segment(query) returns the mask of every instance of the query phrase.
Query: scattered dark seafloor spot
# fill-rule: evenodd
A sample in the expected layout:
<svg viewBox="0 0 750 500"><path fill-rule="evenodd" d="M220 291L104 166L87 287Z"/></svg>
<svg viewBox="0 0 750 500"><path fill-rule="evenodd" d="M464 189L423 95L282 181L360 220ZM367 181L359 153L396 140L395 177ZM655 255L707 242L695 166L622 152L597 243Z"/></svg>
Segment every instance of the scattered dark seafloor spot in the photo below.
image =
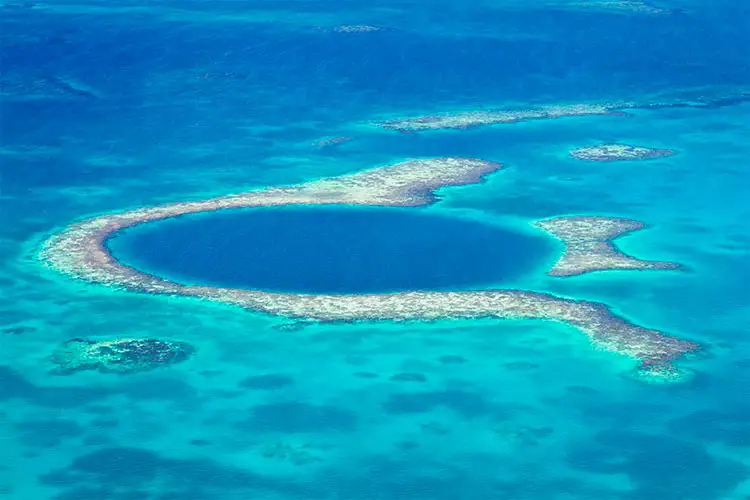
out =
<svg viewBox="0 0 750 500"><path fill-rule="evenodd" d="M376 456L350 464L354 473L342 475L340 470L335 469L322 473L319 480L335 487L339 498L375 500L473 500L478 499L505 500L528 500L542 498L554 499L563 497L562 492L569 494L571 498L582 498L616 500L609 491L596 489L583 482L572 479L551 477L543 465L529 471L516 481L498 478L498 463L483 460L465 464L447 467L444 462L421 454L419 445L406 440L399 447L402 453L386 456Z"/></svg>
<svg viewBox="0 0 750 500"><path fill-rule="evenodd" d="M263 374L265 375L250 376L240 381L239 386L246 389L257 390L275 390L290 386L294 384L294 379L285 375L277 374Z"/></svg>
<svg viewBox="0 0 750 500"><path fill-rule="evenodd" d="M517 445L526 446L535 446L554 433L554 428L546 426L540 427L518 425L510 423L503 423L493 427L492 431L496 434L512 442Z"/></svg>
<svg viewBox="0 0 750 500"><path fill-rule="evenodd" d="M450 433L450 428L438 422L428 422L420 424L420 430L424 433L434 435L446 435Z"/></svg>
<svg viewBox="0 0 750 500"><path fill-rule="evenodd" d="M377 457L357 464L360 474L352 474L338 480L337 488L342 498L385 499L392 500L442 500L467 498L467 492L471 498L497 498L494 486L495 478L486 471L474 469L471 473L460 467L447 468L444 464L436 463L427 459L420 459L418 467L413 461L382 457ZM405 442L400 449L407 453L418 448L415 443Z"/></svg>
<svg viewBox="0 0 750 500"><path fill-rule="evenodd" d="M747 478L750 470L740 462L712 456L705 448L690 442L661 435L654 435L613 429L598 433L593 442L585 443L568 455L568 463L572 466L590 473L608 474L626 474L635 489L624 497L636 500L651 498L682 500L714 500L721 497Z"/></svg>
<svg viewBox="0 0 750 500"><path fill-rule="evenodd" d="M712 346L719 349L728 350L732 350L734 349L734 345L728 342L715 342L711 344L713 345Z"/></svg>
<svg viewBox="0 0 750 500"><path fill-rule="evenodd" d="M412 441L400 441L395 444L396 447L401 450L407 451L416 449L420 447L420 444L416 442Z"/></svg>
<svg viewBox="0 0 750 500"><path fill-rule="evenodd" d="M356 427L358 418L355 413L347 409L334 406L316 405L298 402L285 402L279 403L259 405L254 407L249 418L238 425L243 431L264 432L309 433L350 431Z"/></svg>
<svg viewBox="0 0 750 500"><path fill-rule="evenodd" d="M372 379L377 378L380 376L378 374L370 372L365 372L359 371L361 372L357 372L353 373L353 375L359 378L368 379Z"/></svg>
<svg viewBox="0 0 750 500"><path fill-rule="evenodd" d="M519 361L511 362L504 363L500 366L509 370L516 371L528 371L538 369L540 365L531 362Z"/></svg>
<svg viewBox="0 0 750 500"><path fill-rule="evenodd" d="M568 386L566 389L566 393L577 396L590 396L592 397L600 395L600 391L590 387L586 386L581 386L576 385L572 386Z"/></svg>
<svg viewBox="0 0 750 500"><path fill-rule="evenodd" d="M0 366L0 402L15 399L21 399L33 404L50 407L77 407L114 395L117 391L99 387L79 386L37 386L28 381L18 372L6 366Z"/></svg>
<svg viewBox="0 0 750 500"><path fill-rule="evenodd" d="M737 407L730 412L723 412L711 410L698 411L682 417L670 420L667 424L669 428L685 436L695 438L705 442L717 442L736 447L750 447L750 410L745 402L738 402Z"/></svg>
<svg viewBox="0 0 750 500"><path fill-rule="evenodd" d="M110 445L114 444L114 440L108 435L104 434L90 434L82 439L82 444L86 446L101 446Z"/></svg>
<svg viewBox="0 0 750 500"><path fill-rule="evenodd" d="M221 493L211 494L192 491L178 491L157 495L153 500L220 500L223 496Z"/></svg>
<svg viewBox="0 0 750 500"><path fill-rule="evenodd" d="M62 493L55 495L51 500L141 500L157 498L162 498L150 496L149 491L137 490L122 492L113 491L105 487L100 488L86 487L81 487L68 490Z"/></svg>
<svg viewBox="0 0 750 500"><path fill-rule="evenodd" d="M198 438L197 439L193 439L189 441L189 444L193 446L203 447L212 445L213 443L209 440Z"/></svg>
<svg viewBox="0 0 750 500"><path fill-rule="evenodd" d="M438 358L439 362L443 364L462 364L468 362L464 357L456 355L445 355Z"/></svg>
<svg viewBox="0 0 750 500"><path fill-rule="evenodd" d="M587 398L579 398L575 403L574 408L583 415L603 422L612 424L625 422L629 423L641 418L647 418L652 415L667 415L671 407L668 403L654 403L644 401L640 403L607 401L607 404L602 404L602 400L598 398ZM547 403L553 405L570 405L571 399L567 396L560 398L550 399Z"/></svg>
<svg viewBox="0 0 750 500"><path fill-rule="evenodd" d="M188 383L177 379L164 377L144 377L139 380L105 387L88 384L72 386L66 385L36 385L28 381L17 371L5 366L0 366L0 402L9 401L16 399L25 401L30 404L48 408L79 408L83 412L94 415L111 415L115 409L100 402L110 397L121 395L133 400L157 400L162 401L167 400L187 411L193 411L201 401L196 395L196 389ZM104 418L100 423L107 422Z"/></svg>
<svg viewBox="0 0 750 500"><path fill-rule="evenodd" d="M91 427L99 429L109 429L117 427L119 425L119 421L117 419L107 418L95 418L90 421L89 424Z"/></svg>
<svg viewBox="0 0 750 500"><path fill-rule="evenodd" d="M194 386L183 380L168 376L158 376L150 373L149 375L126 381L122 384L118 385L118 392L122 393L131 398L141 400L163 400L167 399L185 404L195 401L198 392Z"/></svg>
<svg viewBox="0 0 750 500"><path fill-rule="evenodd" d="M402 372L392 375L389 380L396 382L417 382L422 383L427 381L427 377L423 374L419 373Z"/></svg>
<svg viewBox="0 0 750 500"><path fill-rule="evenodd" d="M492 409L492 405L487 400L477 393L454 390L444 391L398 393L391 395L383 405L383 410L390 414L404 414L425 413L431 411L435 408L441 406L448 408L467 418L475 417L489 413Z"/></svg>
<svg viewBox="0 0 750 500"><path fill-rule="evenodd" d="M111 406L99 405L89 405L81 409L82 412L89 413L99 415L106 415L111 414L115 412L115 408Z"/></svg>
<svg viewBox="0 0 750 500"><path fill-rule="evenodd" d="M5 327L0 329L0 333L10 335L21 335L31 333L36 331L36 327L26 326L19 326L15 327Z"/></svg>
<svg viewBox="0 0 750 500"><path fill-rule="evenodd" d="M323 460L315 453L316 448L308 443L302 444L291 444L280 442L274 443L268 443L261 447L260 454L265 458L287 462L297 466L301 466L316 462Z"/></svg>
<svg viewBox="0 0 750 500"><path fill-rule="evenodd" d="M104 492L104 496L90 497L86 499L113 499L112 492L120 495L130 495L134 498L149 498L147 491L151 484L157 484L175 498L186 500L201 498L216 498L227 491L244 492L248 495L261 495L270 493L287 494L302 498L320 498L321 494L314 485L294 483L288 479L280 480L263 476L246 470L220 464L210 459L182 459L166 458L155 452L146 449L127 447L111 447L88 453L73 459L68 466L43 475L39 479L42 484L63 489L55 499L87 498L76 495ZM115 498L129 498L123 496Z"/></svg>
<svg viewBox="0 0 750 500"><path fill-rule="evenodd" d="M57 446L66 440L80 437L84 434L84 430L79 424L72 420L58 419L50 419L48 420L26 420L16 425L19 435L24 446L32 448L49 448Z"/></svg>

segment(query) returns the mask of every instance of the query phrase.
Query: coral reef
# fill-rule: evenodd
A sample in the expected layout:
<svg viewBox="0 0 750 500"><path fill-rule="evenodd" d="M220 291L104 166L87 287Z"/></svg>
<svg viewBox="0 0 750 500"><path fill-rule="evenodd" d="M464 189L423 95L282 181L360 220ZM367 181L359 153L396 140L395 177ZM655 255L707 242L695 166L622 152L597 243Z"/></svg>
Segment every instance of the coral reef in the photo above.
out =
<svg viewBox="0 0 750 500"><path fill-rule="evenodd" d="M189 358L193 352L192 346L184 342L178 342L150 339L122 339L98 341L81 338L74 338L66 342L55 351L52 356L52 361L57 367L55 372L61 374L70 374L81 371L94 370L105 373L128 373L151 370L163 366L182 362Z"/></svg>
<svg viewBox="0 0 750 500"><path fill-rule="evenodd" d="M339 136L337 137L329 137L320 139L312 143L313 146L319 148L327 148L335 146L351 141L353 137L343 136Z"/></svg>
<svg viewBox="0 0 750 500"><path fill-rule="evenodd" d="M625 234L645 228L644 224L638 221L618 218L585 216L574 216L572 217L560 217L536 222L535 226L549 233L564 243L565 249L561 257L548 273L551 276L573 276L601 270L668 270L683 268L679 264L671 262L642 260L622 253L611 241Z"/></svg>
<svg viewBox="0 0 750 500"><path fill-rule="evenodd" d="M532 120L539 120L599 115L622 116L628 115L627 110L634 109L685 108L716 108L750 101L750 91L744 87L730 88L720 92L714 89L686 89L671 95L656 96L636 102L612 102L547 106L530 109L512 109L508 110L488 109L473 111L440 112L429 115L415 117L373 122L374 125L386 129L409 133L432 130L461 129L485 125L506 124Z"/></svg>
<svg viewBox="0 0 750 500"><path fill-rule="evenodd" d="M676 153L668 149L659 149L628 145L626 144L602 144L595 146L587 147L571 150L570 154L573 158L581 160L605 162L617 161L642 160L671 156Z"/></svg>
<svg viewBox="0 0 750 500"><path fill-rule="evenodd" d="M635 325L613 313L603 304L568 299L548 294L517 290L495 290L452 292L408 292L383 294L325 295L277 293L239 289L183 285L141 272L117 261L107 250L105 241L118 230L148 222L186 214L241 207L344 204L382 206L424 206L436 201L435 190L442 187L477 183L486 175L502 168L499 163L469 158L440 158L413 160L339 177L318 180L293 186L275 187L200 201L178 203L100 216L74 224L49 238L38 255L48 266L78 279L148 293L178 295L205 299L290 318L312 321L431 320L451 318L516 318L549 320L567 323L584 332L598 348L629 356L651 367L667 367L675 359L698 348L695 344ZM608 264L620 269L627 268L627 257L613 250L610 240L624 231L639 228L618 219L579 219L563 218L542 222L541 227L567 242L568 250L556 269L581 270L605 269ZM593 259L593 263L583 262L582 258Z"/></svg>
<svg viewBox="0 0 750 500"><path fill-rule="evenodd" d="M473 111L438 114L413 118L385 121L377 124L384 128L401 131L416 131L434 129L463 129L480 125L486 125L521 122L531 120L549 119L576 116L599 115L614 114L606 105L587 105L552 106L538 109L524 110L510 110L506 111L498 110Z"/></svg>

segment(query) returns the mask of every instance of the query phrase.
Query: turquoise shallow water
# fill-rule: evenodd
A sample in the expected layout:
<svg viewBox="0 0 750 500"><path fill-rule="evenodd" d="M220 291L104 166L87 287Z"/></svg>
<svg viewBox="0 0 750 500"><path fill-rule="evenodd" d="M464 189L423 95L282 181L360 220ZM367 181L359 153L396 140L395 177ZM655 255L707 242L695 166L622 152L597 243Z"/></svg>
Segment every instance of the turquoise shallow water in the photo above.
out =
<svg viewBox="0 0 750 500"><path fill-rule="evenodd" d="M750 76L746 55L748 7L742 2L658 2L679 11L657 15L558 1L529 8L516 1L477 4L394 2L386 6L289 4L284 10L261 2L91 3L2 3L2 148L0 152L0 401L0 493L11 499L419 499L746 499L750 493L750 410L745 397L750 379L748 230L747 169L750 106L739 98L722 107L679 107L630 110L628 116L581 117L461 130L398 135L372 126L371 120L461 110L602 101L733 97L746 91ZM480 157L507 165L483 184L440 190L441 201L426 211L521 227L538 218L575 214L626 217L644 221L650 228L621 239L620 248L640 258L671 260L687 265L686 272L607 272L560 280L534 271L512 285L605 303L636 323L700 343L705 350L682 364L695 375L683 384L649 385L630 377L632 361L593 349L581 332L562 325L521 321L442 321L431 323L291 324L286 320L184 298L138 295L72 281L42 267L34 258L44 238L75 220L102 213L345 174L410 158L444 155ZM87 371L64 377L51 374L50 353L68 338L148 337L188 341L197 349L189 362L150 372L120 376ZM599 164L572 160L567 150L606 141L677 150L676 156L645 162ZM383 30L348 34L332 27L368 23ZM347 136L352 140L324 148L314 144L322 138Z"/></svg>

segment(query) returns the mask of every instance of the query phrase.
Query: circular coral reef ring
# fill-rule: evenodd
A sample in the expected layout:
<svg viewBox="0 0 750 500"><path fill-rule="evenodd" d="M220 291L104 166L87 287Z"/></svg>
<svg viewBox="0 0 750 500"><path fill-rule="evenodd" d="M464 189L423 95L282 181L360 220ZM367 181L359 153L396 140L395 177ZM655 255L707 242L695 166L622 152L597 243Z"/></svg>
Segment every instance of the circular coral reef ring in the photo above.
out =
<svg viewBox="0 0 750 500"><path fill-rule="evenodd" d="M47 265L70 276L90 282L153 294L179 295L205 299L274 315L311 321L427 320L473 318L540 319L567 323L584 332L597 347L636 359L652 373L660 373L653 367L663 367L662 373L672 373L672 361L699 348L696 344L636 325L616 315L604 304L562 298L549 294L518 290L497 290L336 295L279 293L242 289L184 285L142 272L117 261L106 248L105 241L117 231L140 224L183 215L231 208L294 205L352 205L413 207L431 204L437 200L434 190L443 187L479 183L485 176L502 168L499 163L469 158L437 158L413 160L339 177L318 180L293 186L274 187L199 201L177 203L100 216L74 224L49 238L41 250L40 259ZM567 249L554 275L578 274L617 266L617 262L633 265L609 241L616 236L641 227L637 222L617 219L574 217L543 221L537 225L566 243ZM593 232L588 239L579 237L581 231Z"/></svg>
<svg viewBox="0 0 750 500"><path fill-rule="evenodd" d="M574 149L569 152L572 157L579 160L603 162L628 161L646 160L671 156L676 154L674 150L651 148L640 146L634 146L626 144L602 144L600 145Z"/></svg>

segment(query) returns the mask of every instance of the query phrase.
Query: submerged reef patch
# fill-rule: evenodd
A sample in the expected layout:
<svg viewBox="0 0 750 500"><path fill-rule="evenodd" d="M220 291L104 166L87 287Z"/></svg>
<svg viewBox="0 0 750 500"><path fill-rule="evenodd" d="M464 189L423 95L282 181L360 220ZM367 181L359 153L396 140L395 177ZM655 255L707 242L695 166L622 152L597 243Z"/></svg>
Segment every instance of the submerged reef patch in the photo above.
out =
<svg viewBox="0 0 750 500"><path fill-rule="evenodd" d="M488 125L519 122L531 120L549 119L577 116L617 114L605 105L581 105L555 106L536 109L518 110L501 110L471 111L451 113L444 113L419 117L385 121L378 124L383 128L405 132L411 132L434 129L463 129L480 125Z"/></svg>
<svg viewBox="0 0 750 500"><path fill-rule="evenodd" d="M176 295L200 298L285 317L316 321L427 320L471 318L505 318L550 320L569 324L584 332L598 348L622 354L638 360L653 373L657 373L654 367L670 368L673 360L698 348L696 344L636 325L618 316L603 304L562 298L549 294L518 290L493 290L446 292L409 292L374 294L295 294L178 284L140 271L117 261L106 248L105 241L118 231L136 225L186 214L212 211L229 208L293 205L326 205L337 204L410 207L427 205L436 201L435 189L477 183L485 176L502 168L498 163L470 158L438 158L413 160L339 177L318 180L291 186L273 187L200 201L182 202L112 214L106 214L74 224L49 238L42 248L40 259L52 268L82 280L146 293ZM594 224L597 234L611 238L623 232L622 225ZM604 252L603 265L611 248L605 244L582 246L598 260L597 250ZM569 223L568 249L574 248L578 225ZM547 221L547 226L554 229L556 224ZM556 236L564 238L565 234L558 231Z"/></svg>
<svg viewBox="0 0 750 500"><path fill-rule="evenodd" d="M335 137L326 137L315 141L311 144L315 147L320 149L341 145L354 139L348 136L339 136Z"/></svg>
<svg viewBox="0 0 750 500"><path fill-rule="evenodd" d="M345 33L359 33L379 31L382 29L376 26L364 25L342 25L333 28L332 31L336 32Z"/></svg>
<svg viewBox="0 0 750 500"><path fill-rule="evenodd" d="M179 342L150 339L122 339L97 341L83 338L74 338L66 342L53 352L51 360L57 366L55 373L66 375L81 371L94 370L105 373L130 373L151 370L160 367L185 361L190 357L194 350L192 346L184 342Z"/></svg>
<svg viewBox="0 0 750 500"><path fill-rule="evenodd" d="M688 93L643 102L614 102L545 106L529 109L488 109L472 111L441 112L429 115L373 122L373 125L386 129L406 133L412 133L431 130L464 129L478 126L515 123L533 120L541 120L576 117L609 115L614 116L628 116L627 109L689 108L715 108L750 101L750 93L745 88L710 97L694 96Z"/></svg>
<svg viewBox="0 0 750 500"><path fill-rule="evenodd" d="M662 14L668 14L674 11L656 6L648 2L641 0L587 0L589 1L571 2L566 4L571 8L579 7L605 11L611 10L617 12L647 14L655 15Z"/></svg>
<svg viewBox="0 0 750 500"><path fill-rule="evenodd" d="M569 152L572 157L576 159L582 160L604 162L621 161L644 160L671 156L675 154L674 150L652 148L622 144L603 144L595 146L574 149Z"/></svg>
<svg viewBox="0 0 750 500"><path fill-rule="evenodd" d="M573 276L603 270L666 270L681 269L682 265L672 262L643 260L623 254L613 243L614 239L645 227L643 223L634 220L606 217L578 216L553 218L536 222L535 225L564 242L565 249L561 257L548 273L551 276Z"/></svg>

